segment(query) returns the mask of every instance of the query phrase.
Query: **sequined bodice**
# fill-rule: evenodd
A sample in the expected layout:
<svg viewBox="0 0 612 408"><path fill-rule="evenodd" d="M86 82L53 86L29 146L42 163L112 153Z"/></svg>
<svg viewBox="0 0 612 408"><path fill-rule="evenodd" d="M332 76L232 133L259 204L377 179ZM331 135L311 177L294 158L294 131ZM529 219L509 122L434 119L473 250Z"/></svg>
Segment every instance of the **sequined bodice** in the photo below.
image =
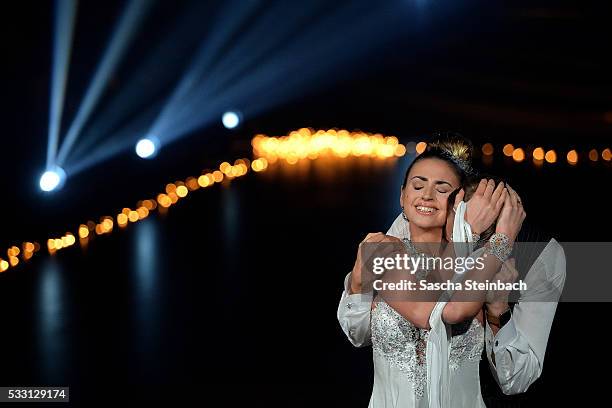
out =
<svg viewBox="0 0 612 408"><path fill-rule="evenodd" d="M407 376L413 386L417 397L422 397L424 393L427 375L426 360L426 346L430 330L417 328L381 299L372 312L371 321L372 344L374 353L382 357L391 365L397 368L402 374ZM451 370L456 370L466 361L480 358L484 344L484 331L478 320L474 319L463 324L453 326L453 336L451 340L451 348L449 366Z"/></svg>
<svg viewBox="0 0 612 408"><path fill-rule="evenodd" d="M449 361L449 366L451 370L456 370L466 361L480 360L484 346L484 329L478 320L474 318L463 323L457 324L452 326L452 330L451 347Z"/></svg>

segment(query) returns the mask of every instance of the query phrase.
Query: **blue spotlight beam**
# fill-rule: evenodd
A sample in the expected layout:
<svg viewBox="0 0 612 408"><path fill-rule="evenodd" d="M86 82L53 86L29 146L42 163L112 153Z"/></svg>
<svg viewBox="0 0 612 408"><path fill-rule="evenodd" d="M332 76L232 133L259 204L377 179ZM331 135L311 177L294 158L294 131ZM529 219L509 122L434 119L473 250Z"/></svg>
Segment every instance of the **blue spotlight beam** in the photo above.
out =
<svg viewBox="0 0 612 408"><path fill-rule="evenodd" d="M322 11L315 8L298 13L292 12L296 6L291 3L280 3L281 9L270 8L266 16L262 17L237 46L232 49L228 55L223 58L222 62L217 65L215 71L211 72L210 78L215 80L209 83L205 82L203 91L212 96L217 94L243 76L250 75L250 71L261 64L266 63L268 58L275 55L295 38L309 30L309 25L314 23L319 25L319 21L313 21ZM279 15L284 16L281 25L279 21ZM246 54L250 58L245 58Z"/></svg>
<svg viewBox="0 0 612 408"><path fill-rule="evenodd" d="M210 37L206 38L196 53L183 78L177 85L152 126L146 131L137 131L133 128L128 132L122 129L112 134L123 136L109 138L108 142L87 153L87 157L75 155L76 161L66 168L72 173L82 171L125 150L132 148L135 141L125 141L125 137L152 135L158 136L164 144L198 127L194 122L197 115L202 123L220 119L221 109L226 109L231 100L222 96L226 94L220 87L247 70L269 54L274 57L282 47L283 43L303 36L305 31L314 30L310 23L320 23L315 18L321 10L322 4L331 12L325 13L324 21L330 21L337 27L337 21L342 15L344 7L334 5L329 9L328 3L321 3L317 7L296 13L291 11L295 9L284 3L277 3L265 8L263 14L248 25L242 36L236 38L235 32L254 13L253 4L246 8L244 3L237 3L240 7L234 7L234 3L225 4L223 11L219 12L214 20L216 24L210 27ZM220 55L221 59L215 64L220 50L227 47L226 44L233 34L236 45L228 56ZM192 105L193 100L198 100L201 104L197 106ZM241 87L245 78L239 78ZM278 16L285 16L281 21ZM117 142L111 143L112 138ZM211 97L206 99L203 95Z"/></svg>
<svg viewBox="0 0 612 408"><path fill-rule="evenodd" d="M374 37L373 33L382 31L372 31L370 26L378 25L379 30L388 25L388 10L377 9L380 14L376 15L375 10L367 9L362 9L360 5L349 5L349 7L336 9L334 13L327 13L324 18L319 18L314 25L310 25L304 29L299 28L298 35L294 35L291 42L285 42L284 47L276 46L273 53L268 53L264 61L252 61L242 69L231 72L231 76L223 75L224 82L214 89L215 92L206 96L213 99L224 98L227 93L239 98L241 93L248 94L250 88L261 86L265 89L272 82L277 82L279 88L284 88L286 83L303 72L319 71L333 68L334 64L327 61L337 61L341 56L352 54L347 50L354 44L361 44L352 55L359 54L364 47L359 40L363 39L364 34L368 37ZM354 21L349 25L337 24L340 20ZM283 82L273 81L283 77ZM361 34L360 38L352 37L357 34Z"/></svg>
<svg viewBox="0 0 612 408"><path fill-rule="evenodd" d="M218 61L209 72L200 74L203 78L198 87L192 89L191 98L205 94L209 96L208 100L213 101L216 94L230 83L232 79L239 77L241 73L247 72L252 66L256 65L268 55L273 54L285 42L289 41L311 23L315 22L315 18L322 12L321 7L329 8L329 4L324 2L296 13L293 3L280 2L269 6L265 9L265 13L254 21L231 49L228 54ZM177 118L188 117L192 114L191 102L177 101L174 103L170 103L164 116L159 119L156 124L156 133L163 136L168 134L172 140ZM337 7L333 2L331 7ZM281 15L283 20L278 20Z"/></svg>
<svg viewBox="0 0 612 408"><path fill-rule="evenodd" d="M199 96L208 95L207 104L214 101L214 95L242 72L248 71L249 67L255 65L268 54L274 54L275 49L279 48L283 42L289 41L320 13L322 6L329 7L328 3L324 2L296 13L293 3L278 2L272 4L268 4L263 13L244 29L242 35L234 39L235 45L212 66L209 72L200 72L201 81L192 88L190 94L181 100L171 100L168 104L163 115L158 119L152 132L164 138L174 139L175 130L178 122L182 125L184 117L189 121L193 110L190 101ZM229 21L235 21L235 16L225 17ZM223 19L219 21L226 27L228 23ZM206 39L204 45L210 43ZM204 52L210 53L203 47Z"/></svg>
<svg viewBox="0 0 612 408"><path fill-rule="evenodd" d="M177 107L182 105L190 92L197 88L198 80L210 69L215 59L236 30L251 17L257 6L257 2L244 3L240 1L226 2L221 13L213 20L217 23L210 29L210 37L205 38L196 53L191 63L165 104L159 116L153 124L149 133L155 135L163 135L165 131L164 126L176 113Z"/></svg>
<svg viewBox="0 0 612 408"><path fill-rule="evenodd" d="M57 164L63 164L73 145L77 139L86 121L99 100L102 93L106 87L111 76L114 72L120 60L137 30L143 18L154 2L145 0L131 0L117 25L109 44L105 51L99 66L80 106L76 116L71 125L66 136L61 145L57 159Z"/></svg>
<svg viewBox="0 0 612 408"><path fill-rule="evenodd" d="M278 38L270 39L261 33L265 44L276 43L263 61L253 61L249 56L261 54L255 49L245 57L239 69L232 69L232 76L216 68L212 71L205 67L206 74L197 86L184 93L184 97L173 108L173 114L166 118L163 128L167 131L158 136L164 145L213 122L219 121L223 112L229 108L241 109L247 117L328 83L359 69L349 63L357 63L375 47L399 32L407 16L389 6L377 8L373 3L372 7L355 6L350 3L327 13L315 23L297 29L297 33L286 44L279 44ZM148 135L153 123L160 117L159 113L168 105L167 101L159 105L156 112L151 110L152 116L144 115L116 132L93 151L78 157L77 161L66 168L69 173L77 173L134 147L137 138ZM245 36L238 38L236 46L244 50L242 43L249 35L248 29ZM291 29L275 29L270 32L292 33ZM229 84L224 89L218 85L220 79ZM222 66L229 66L223 57L218 63ZM351 21L350 27L338 22ZM251 30L259 23L255 20ZM247 69L248 75L242 74Z"/></svg>
<svg viewBox="0 0 612 408"><path fill-rule="evenodd" d="M53 62L50 99L50 115L49 119L46 167L49 168L54 165L54 161L57 151L65 93L71 49L72 40L76 10L76 0L58 0L55 5L54 31L53 50Z"/></svg>
<svg viewBox="0 0 612 408"><path fill-rule="evenodd" d="M201 16L210 12L210 6L203 2L196 2L185 9L168 32L145 59L110 97L103 110L95 115L84 129L65 160L66 167L74 160L78 161L89 152L100 139L112 134L125 122L150 106L152 100L157 100L162 93L173 85L184 69L183 56L196 46L206 29L201 26Z"/></svg>
<svg viewBox="0 0 612 408"><path fill-rule="evenodd" d="M91 151L86 155L76 160L71 161L65 168L66 172L72 176L124 152L133 149L137 141L144 136L161 109L162 105L162 100L151 104L146 110L135 117L125 124L111 135L106 138L104 143L100 143Z"/></svg>
<svg viewBox="0 0 612 408"><path fill-rule="evenodd" d="M288 63L282 64L287 58L280 55L275 59L271 60L265 70L270 73L266 77L259 77L257 81L249 81L247 87L248 91L241 95L241 104L245 117L252 117L291 99L297 94L301 95L309 90L326 86L330 82L341 78L345 79L355 73L354 64L359 63L359 59L384 44L387 37L383 36L373 36L372 33L385 31L392 32L394 27L399 27L407 22L405 16L392 13L390 9L381 8L368 12L368 18L361 23L353 25L335 33L325 41L316 40L321 33L313 33L305 38L300 46L306 43L315 42L321 45L308 52L299 54ZM337 52L337 50L345 50L350 42L360 44L359 50L352 52ZM281 86L269 86L279 78L287 78ZM288 50L288 54L294 54L293 50ZM315 65L311 67L311 61L316 61ZM338 67L345 73L338 73Z"/></svg>
<svg viewBox="0 0 612 408"><path fill-rule="evenodd" d="M393 27L399 26L405 17L400 13L393 13L392 8L382 7L373 10L350 4L347 8L342 8L320 20L314 25L302 30L301 34L285 47L276 51L262 64L257 64L248 74L236 79L231 85L212 94L208 92L201 92L193 97L190 101L168 126L172 133L164 135L165 143L219 119L221 114L228 106L248 109L245 116L256 110L245 106L254 103L268 108L309 88L323 84L312 79L328 80L332 78L331 74L344 63L352 61L372 50L372 46L393 35ZM338 20L354 21L349 27L338 24ZM363 48L357 49L352 45L356 43L363 44ZM217 83L217 78L209 78L210 82ZM205 111L200 108L206 106Z"/></svg>

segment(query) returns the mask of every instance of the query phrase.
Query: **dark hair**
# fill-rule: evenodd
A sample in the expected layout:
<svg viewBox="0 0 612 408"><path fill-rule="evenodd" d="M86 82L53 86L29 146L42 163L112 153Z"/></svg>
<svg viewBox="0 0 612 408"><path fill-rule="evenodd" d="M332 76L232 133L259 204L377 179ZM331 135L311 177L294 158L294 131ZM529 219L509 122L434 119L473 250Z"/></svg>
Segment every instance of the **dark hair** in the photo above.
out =
<svg viewBox="0 0 612 408"><path fill-rule="evenodd" d="M441 160L449 164L453 169L459 178L461 186L475 173L471 165L473 146L471 142L460 134L455 132L439 132L434 134L436 140L432 143L428 144L424 152L417 156L407 169L405 175L402 185L402 190L406 187L408 176L413 166L418 162L425 159L432 158Z"/></svg>

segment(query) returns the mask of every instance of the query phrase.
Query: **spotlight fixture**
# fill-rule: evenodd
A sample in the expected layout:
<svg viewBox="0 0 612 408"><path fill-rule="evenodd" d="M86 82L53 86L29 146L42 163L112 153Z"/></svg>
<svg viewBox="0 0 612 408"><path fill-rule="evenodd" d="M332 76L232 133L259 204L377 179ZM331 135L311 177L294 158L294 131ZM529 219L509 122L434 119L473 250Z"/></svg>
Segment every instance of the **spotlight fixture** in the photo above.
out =
<svg viewBox="0 0 612 408"><path fill-rule="evenodd" d="M158 149L159 143L155 138L149 137L145 137L147 138L140 139L136 145L135 150L138 156L144 159L150 159L155 157Z"/></svg>
<svg viewBox="0 0 612 408"><path fill-rule="evenodd" d="M241 114L237 111L228 111L223 114L222 118L222 122L224 126L228 129L233 129L237 127L240 123L241 121Z"/></svg>
<svg viewBox="0 0 612 408"><path fill-rule="evenodd" d="M42 191L49 192L59 189L63 186L66 178L66 174L64 170L58 166L54 166L43 173L40 178L39 185Z"/></svg>

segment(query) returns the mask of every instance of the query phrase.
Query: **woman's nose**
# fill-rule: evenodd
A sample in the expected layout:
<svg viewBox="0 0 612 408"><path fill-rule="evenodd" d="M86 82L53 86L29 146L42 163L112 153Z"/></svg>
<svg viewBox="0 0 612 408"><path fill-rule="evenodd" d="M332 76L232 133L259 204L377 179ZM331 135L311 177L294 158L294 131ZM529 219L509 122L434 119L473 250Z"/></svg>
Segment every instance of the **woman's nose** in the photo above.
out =
<svg viewBox="0 0 612 408"><path fill-rule="evenodd" d="M431 188L427 188L427 187L423 189L422 199L426 200L430 200L433 199L433 193Z"/></svg>

